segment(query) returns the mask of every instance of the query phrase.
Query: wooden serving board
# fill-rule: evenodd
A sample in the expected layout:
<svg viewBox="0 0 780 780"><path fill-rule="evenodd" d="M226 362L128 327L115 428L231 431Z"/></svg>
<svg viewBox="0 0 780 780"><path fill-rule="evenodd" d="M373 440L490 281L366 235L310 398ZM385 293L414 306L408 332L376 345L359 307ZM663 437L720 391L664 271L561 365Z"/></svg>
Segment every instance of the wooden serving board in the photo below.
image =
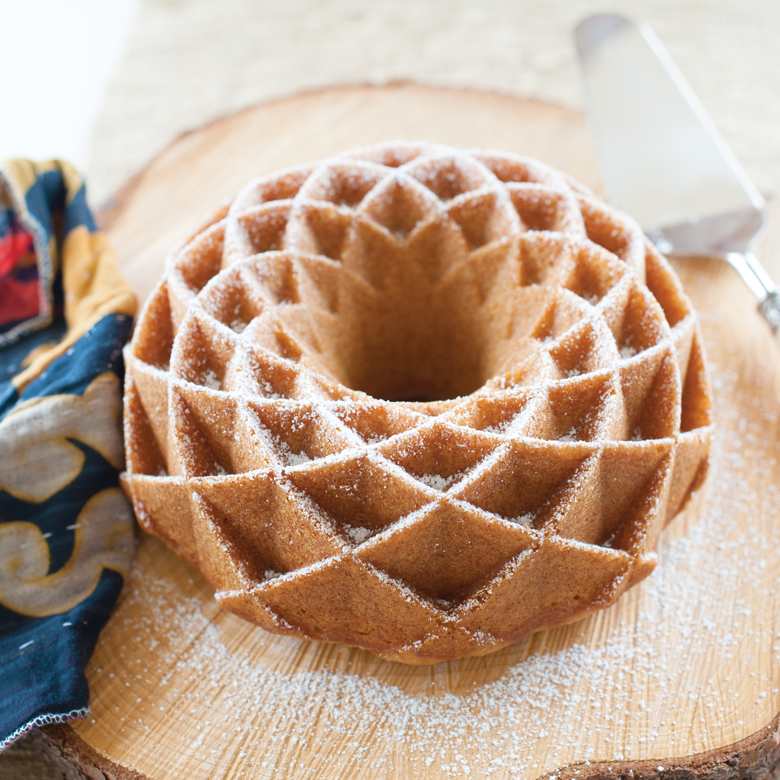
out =
<svg viewBox="0 0 780 780"><path fill-rule="evenodd" d="M51 727L45 732L48 749L89 775L153 780L247 778L511 778L621 776L761 777L780 755L780 530L776 523L780 477L780 353L748 293L727 266L715 260L681 260L676 265L701 315L716 392L718 430L709 482L661 537L658 570L611 608L580 623L545 632L492 655L428 667L410 667L378 660L365 651L272 636L219 609L206 582L158 541L142 534L133 572L89 666L92 716L69 727ZM143 300L160 274L167 251L251 177L286 166L312 161L354 146L392 139L438 140L455 146L493 148L535 156L598 188L594 151L582 115L562 108L490 94L401 84L380 88L344 88L302 95L242 112L181 137L130 184L103 218L125 271Z"/></svg>

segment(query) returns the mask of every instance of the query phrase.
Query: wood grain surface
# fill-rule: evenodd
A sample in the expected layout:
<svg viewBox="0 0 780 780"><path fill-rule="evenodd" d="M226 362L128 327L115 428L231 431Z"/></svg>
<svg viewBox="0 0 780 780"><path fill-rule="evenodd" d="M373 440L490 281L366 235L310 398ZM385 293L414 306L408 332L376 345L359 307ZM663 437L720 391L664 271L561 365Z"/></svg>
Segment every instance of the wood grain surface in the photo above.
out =
<svg viewBox="0 0 780 780"><path fill-rule="evenodd" d="M489 656L430 667L410 667L378 660L364 651L270 635L219 610L205 581L157 540L141 534L136 563L117 610L104 631L88 669L92 715L80 723L45 730L44 744L77 773L154 780L222 778L509 778L621 776L765 777L780 755L780 598L780 532L775 521L780 481L780 353L748 294L729 267L714 259L681 259L675 264L700 313L715 387L718 429L709 480L685 512L663 533L657 571L612 608L576 624L544 632ZM383 88L344 88L302 95L242 112L182 137L130 183L102 215L123 267L142 300L160 275L166 253L251 177L286 166L313 161L350 147L392 139L435 140L461 147L493 148L535 156L598 188L595 152L582 115L565 109L486 93L398 84ZM778 243L771 235L764 252L774 252Z"/></svg>

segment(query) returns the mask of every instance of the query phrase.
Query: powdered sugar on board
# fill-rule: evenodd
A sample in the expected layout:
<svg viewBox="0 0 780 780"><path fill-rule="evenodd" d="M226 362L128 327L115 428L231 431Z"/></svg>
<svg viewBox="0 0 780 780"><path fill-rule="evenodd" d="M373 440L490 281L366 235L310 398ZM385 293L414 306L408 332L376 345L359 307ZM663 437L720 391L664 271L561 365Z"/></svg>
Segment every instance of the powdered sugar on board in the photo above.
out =
<svg viewBox="0 0 780 780"><path fill-rule="evenodd" d="M367 653L272 636L217 609L203 580L155 541L147 540L122 602L96 652L90 672L94 721L79 726L98 747L101 739L135 744L140 736L151 753L158 739L173 752L189 755L203 778L308 777L481 777L534 778L571 763L602 760L661 759L695 753L733 742L757 731L780 710L780 530L772 525L778 508L777 389L771 376L740 378L739 355L712 344L718 427L701 514L678 518L661 539L656 572L612 608L578 624L535 635L523 643L490 656L428 668L405 667L372 659ZM176 570L191 578L183 592ZM755 382L764 382L763 394L756 393Z"/></svg>

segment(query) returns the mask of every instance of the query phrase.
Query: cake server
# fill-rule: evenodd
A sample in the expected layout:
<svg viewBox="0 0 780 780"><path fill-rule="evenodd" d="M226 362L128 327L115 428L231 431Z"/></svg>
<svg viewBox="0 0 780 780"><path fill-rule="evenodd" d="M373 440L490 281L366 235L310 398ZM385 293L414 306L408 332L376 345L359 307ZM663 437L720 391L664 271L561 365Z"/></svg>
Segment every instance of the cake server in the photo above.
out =
<svg viewBox="0 0 780 780"><path fill-rule="evenodd" d="M780 328L780 296L774 283L751 250L765 229L764 201L653 30L647 25L616 14L599 14L583 19L574 32L588 117L595 139L608 201L634 217L663 253L720 256L733 266L758 299L759 309L775 332Z"/></svg>

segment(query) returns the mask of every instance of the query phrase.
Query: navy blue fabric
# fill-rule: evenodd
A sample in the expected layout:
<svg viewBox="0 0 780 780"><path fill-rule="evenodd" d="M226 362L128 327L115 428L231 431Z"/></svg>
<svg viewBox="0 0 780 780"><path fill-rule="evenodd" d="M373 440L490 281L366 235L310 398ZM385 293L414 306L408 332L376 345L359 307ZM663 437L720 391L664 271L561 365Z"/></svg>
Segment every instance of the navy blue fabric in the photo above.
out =
<svg viewBox="0 0 780 780"><path fill-rule="evenodd" d="M122 576L116 572L104 568L98 587L89 597L67 612L44 618L29 618L0 605L0 744L25 724L51 713L68 713L88 706L88 689L84 669L96 643L99 632L110 615L122 586ZM84 464L77 478L47 500L38 503L26 502L0 489L0 523L22 521L37 525L49 543L50 575L65 565L73 552L77 517L87 502L100 491L118 486L118 472L102 455L81 442L70 440L85 456ZM111 314L104 317L77 341L73 348L56 360L18 396L9 381L0 386L0 419L4 418L18 402L34 398L62 394L81 395L95 376L111 371L122 377L123 369L121 350L131 331L132 321L128 316ZM7 350L0 350L0 373L4 367Z"/></svg>
<svg viewBox="0 0 780 780"><path fill-rule="evenodd" d="M23 370L23 361L32 350L47 343L59 343L65 336L67 332L67 326L64 316L60 315L51 325L46 328L31 333L21 340L8 345L0 350L0 420L9 411L11 407L18 399L18 394L11 380Z"/></svg>
<svg viewBox="0 0 780 780"><path fill-rule="evenodd" d="M97 228L90 210L87 204L86 195L86 187L82 185L72 198L65 212L65 232L66 234L79 225L85 225L90 232L95 232Z"/></svg>
<svg viewBox="0 0 780 780"><path fill-rule="evenodd" d="M130 317L120 314L111 314L104 317L82 336L70 350L56 360L36 379L31 382L20 396L21 400L57 394L81 394L95 377L107 371L113 371L120 375L122 370L122 347L129 337L132 330L132 321Z"/></svg>
<svg viewBox="0 0 780 780"><path fill-rule="evenodd" d="M3 626L3 617L0 613L0 666L3 675L0 684L0 742L24 725L51 714L66 714L89 706L89 690L84 670L93 651L100 631L110 616L123 583L122 575L104 568L98 586L89 598L67 613L38 619L23 618L17 626Z"/></svg>

